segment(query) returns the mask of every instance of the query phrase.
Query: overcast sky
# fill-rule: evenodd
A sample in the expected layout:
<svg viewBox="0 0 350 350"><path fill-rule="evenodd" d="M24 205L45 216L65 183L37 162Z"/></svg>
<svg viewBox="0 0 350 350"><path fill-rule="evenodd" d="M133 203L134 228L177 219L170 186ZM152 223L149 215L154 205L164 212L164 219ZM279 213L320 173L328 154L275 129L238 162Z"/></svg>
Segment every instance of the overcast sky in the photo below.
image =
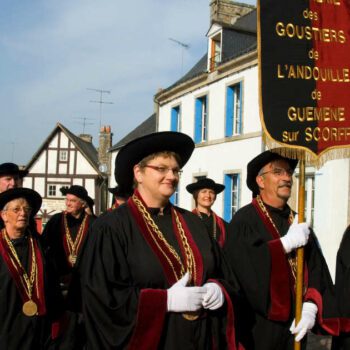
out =
<svg viewBox="0 0 350 350"><path fill-rule="evenodd" d="M100 104L92 102L100 99L100 93L88 89L109 90L110 94L103 94L103 101L114 104L102 104L102 125L111 125L115 143L153 113L153 96L159 88L164 88L172 84L191 68L206 52L207 43L205 34L209 28L209 0L138 0L134 1L102 0L25 0L19 1L1 0L0 23L0 100L1 116L0 139L0 162L11 161L23 165L27 163L59 121L75 134L83 133L84 117L86 123L84 132L92 135L96 146L100 122ZM191 46L185 51L169 37ZM255 0L239 1L255 5Z"/></svg>

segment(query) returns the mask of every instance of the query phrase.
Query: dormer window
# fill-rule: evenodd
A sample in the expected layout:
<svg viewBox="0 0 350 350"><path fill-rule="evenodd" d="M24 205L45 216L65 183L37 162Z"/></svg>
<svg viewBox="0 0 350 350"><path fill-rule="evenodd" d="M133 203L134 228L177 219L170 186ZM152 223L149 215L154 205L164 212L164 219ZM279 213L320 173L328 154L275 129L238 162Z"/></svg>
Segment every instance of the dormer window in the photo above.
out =
<svg viewBox="0 0 350 350"><path fill-rule="evenodd" d="M208 52L208 68L209 72L210 72L214 71L221 62L222 58L222 27L217 24L213 24L209 31L207 35L209 39Z"/></svg>

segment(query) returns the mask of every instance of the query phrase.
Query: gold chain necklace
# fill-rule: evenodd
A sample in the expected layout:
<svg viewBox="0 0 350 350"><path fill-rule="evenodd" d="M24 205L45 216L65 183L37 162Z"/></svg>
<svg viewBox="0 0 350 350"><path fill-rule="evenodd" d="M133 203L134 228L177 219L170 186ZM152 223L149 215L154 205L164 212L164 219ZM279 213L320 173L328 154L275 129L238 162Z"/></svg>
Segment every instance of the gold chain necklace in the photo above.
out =
<svg viewBox="0 0 350 350"><path fill-rule="evenodd" d="M169 265L170 265L176 279L179 280L185 273L185 269L180 257L172 246L168 242L165 238L163 234L152 218L150 214L141 201L133 194L132 198L137 207L141 214L146 224L148 231L154 242L167 261ZM176 210L174 210L174 214L176 223L178 229L185 252L187 269L189 273L189 281L196 281L196 266L193 252L189 244ZM181 267L180 276L178 276L174 267L170 259L167 255L162 249L154 236L154 232L158 237L165 245L177 261ZM189 312L181 314L186 320L193 321L199 318L199 312Z"/></svg>
<svg viewBox="0 0 350 350"><path fill-rule="evenodd" d="M172 269L176 280L179 280L185 273L185 269L180 257L173 247L168 243L163 234L155 223L150 214L141 201L133 194L132 198L145 221L146 225L151 236L153 240L161 252L168 262ZM185 251L186 261L190 276L190 281L196 274L194 267L195 267L194 258L192 250L189 245L180 221L175 210L175 216L176 222L181 238ZM161 241L162 241L177 261L181 267L180 277L178 276L172 263L166 253L162 250L154 236L154 232Z"/></svg>
<svg viewBox="0 0 350 350"><path fill-rule="evenodd" d="M85 215L83 220L79 228L78 234L77 235L74 241L73 240L68 226L67 217L66 213L64 213L64 223L66 236L66 240L69 252L68 260L73 267L76 262L78 251L78 249L80 245L84 229L85 229L85 225L87 217L87 215Z"/></svg>
<svg viewBox="0 0 350 350"><path fill-rule="evenodd" d="M37 305L32 299L33 286L37 281L37 266L33 240L33 239L30 235L29 239L32 253L31 260L31 270L29 278L23 266L13 245L13 244L8 236L6 229L3 229L2 232L4 238L11 252L10 259L12 263L15 268L20 274L19 279L27 296L29 300L25 302L22 307L23 313L28 316L33 316L37 314Z"/></svg>
<svg viewBox="0 0 350 350"><path fill-rule="evenodd" d="M268 219L280 237L281 237L280 233L272 219L260 196L261 195L257 195L256 197L258 204L260 208ZM294 280L295 282L296 280L297 266L297 258L295 257L291 257L289 253L288 256L288 260ZM291 209L290 212L288 220L288 221L290 225L293 221L294 219L294 215Z"/></svg>
<svg viewBox="0 0 350 350"><path fill-rule="evenodd" d="M215 213L212 210L211 215L212 213L213 223L213 237L216 241L217 233L217 229ZM203 220L203 217L201 213L197 208L196 211L199 217Z"/></svg>

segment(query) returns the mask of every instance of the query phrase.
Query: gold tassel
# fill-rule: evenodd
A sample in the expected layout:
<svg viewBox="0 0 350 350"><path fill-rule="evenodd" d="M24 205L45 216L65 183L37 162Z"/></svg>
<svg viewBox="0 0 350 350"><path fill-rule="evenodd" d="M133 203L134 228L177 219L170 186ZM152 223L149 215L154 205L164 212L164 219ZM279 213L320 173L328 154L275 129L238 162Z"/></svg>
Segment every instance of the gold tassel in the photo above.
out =
<svg viewBox="0 0 350 350"><path fill-rule="evenodd" d="M301 146L287 146L271 138L263 131L263 141L267 147L269 149L285 157L299 160L304 159L307 166L312 166L318 169L322 167L327 161L332 160L350 158L350 146L347 147L345 146L330 148L326 151L318 155L315 154L306 148Z"/></svg>

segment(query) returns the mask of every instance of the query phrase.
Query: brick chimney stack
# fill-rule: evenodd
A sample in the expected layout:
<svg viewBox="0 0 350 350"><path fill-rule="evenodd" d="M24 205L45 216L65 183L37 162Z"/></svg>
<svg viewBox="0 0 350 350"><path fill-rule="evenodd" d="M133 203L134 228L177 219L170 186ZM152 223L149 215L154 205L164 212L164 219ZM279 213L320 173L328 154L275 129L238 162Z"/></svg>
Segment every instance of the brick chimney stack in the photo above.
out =
<svg viewBox="0 0 350 350"><path fill-rule="evenodd" d="M86 134L80 134L79 137L80 138L84 141L91 143L92 143L92 139L93 139L92 135Z"/></svg>
<svg viewBox="0 0 350 350"><path fill-rule="evenodd" d="M210 0L210 24L213 24L213 22L224 24L231 25L235 23L237 19L252 11L256 7L254 6L241 3L230 0Z"/></svg>
<svg viewBox="0 0 350 350"><path fill-rule="evenodd" d="M100 129L99 138L98 157L100 169L100 171L102 171L109 174L110 172L110 154L108 150L112 145L112 138L113 134L111 132L111 127L109 126L102 126Z"/></svg>

